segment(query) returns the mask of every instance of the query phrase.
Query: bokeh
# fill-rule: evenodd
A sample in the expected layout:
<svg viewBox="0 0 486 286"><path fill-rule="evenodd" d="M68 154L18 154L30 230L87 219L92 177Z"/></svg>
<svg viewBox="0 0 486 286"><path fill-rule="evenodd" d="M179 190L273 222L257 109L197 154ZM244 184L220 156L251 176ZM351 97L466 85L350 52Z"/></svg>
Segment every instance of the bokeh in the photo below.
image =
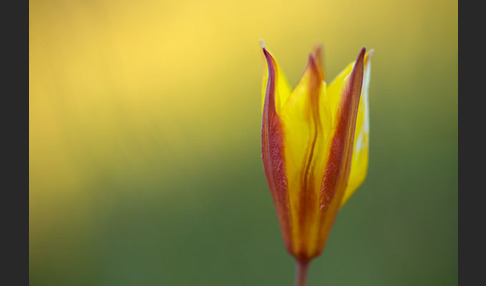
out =
<svg viewBox="0 0 486 286"><path fill-rule="evenodd" d="M138 1L112 0L69 1L31 0L29 10L30 157L29 161L30 207L30 285L293 285L295 263L284 247L275 211L264 175L260 155L261 93L264 62L259 40L263 39L294 86L304 70L309 53L316 44L324 44L326 77L332 78L355 59L363 46L374 49L370 88L371 129L370 138L370 162L367 179L339 213L323 254L310 265L309 285L457 285L457 137L458 1L448 0L292 1L242 0L142 0Z"/></svg>

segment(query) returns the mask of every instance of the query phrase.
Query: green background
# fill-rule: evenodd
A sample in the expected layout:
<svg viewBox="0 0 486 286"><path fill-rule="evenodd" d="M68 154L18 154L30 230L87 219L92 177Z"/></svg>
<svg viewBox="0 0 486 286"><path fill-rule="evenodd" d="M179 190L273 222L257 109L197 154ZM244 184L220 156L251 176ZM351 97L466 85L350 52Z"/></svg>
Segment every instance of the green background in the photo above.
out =
<svg viewBox="0 0 486 286"><path fill-rule="evenodd" d="M457 68L457 1L256 1L193 1L30 1L29 13L30 155L30 284L37 285L293 285L295 263L284 247L275 211L264 177L260 153L261 89L264 63L259 41L263 39L292 84L296 84L305 67L308 54L316 43L324 44L326 78L332 78L356 57L363 46L374 49L370 88L371 129L369 170L365 182L339 213L323 253L310 266L309 285L457 285Z"/></svg>

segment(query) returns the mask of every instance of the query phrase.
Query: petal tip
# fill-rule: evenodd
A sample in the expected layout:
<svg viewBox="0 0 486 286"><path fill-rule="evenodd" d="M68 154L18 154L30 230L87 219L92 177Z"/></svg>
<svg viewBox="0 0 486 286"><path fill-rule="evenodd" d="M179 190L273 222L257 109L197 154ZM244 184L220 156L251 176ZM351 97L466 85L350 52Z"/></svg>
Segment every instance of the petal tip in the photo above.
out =
<svg viewBox="0 0 486 286"><path fill-rule="evenodd" d="M317 68L318 62L317 64L318 60L319 59L317 59L315 54L314 53L310 53L308 59L308 64L312 69Z"/></svg>
<svg viewBox="0 0 486 286"><path fill-rule="evenodd" d="M355 62L352 74L356 71L357 68L358 72L358 73L362 74L363 70L363 68L366 56L366 47L363 47L360 52L356 61Z"/></svg>
<svg viewBox="0 0 486 286"><path fill-rule="evenodd" d="M266 48L265 43L263 39L260 39L260 44L263 50L264 49L265 51Z"/></svg>
<svg viewBox="0 0 486 286"><path fill-rule="evenodd" d="M314 51L309 54L308 67L309 68L311 68L313 74L317 75L317 77L321 80L325 80L324 75L323 69L322 68L320 50L318 52Z"/></svg>
<svg viewBox="0 0 486 286"><path fill-rule="evenodd" d="M267 64L268 67L275 65L273 63L273 58L266 48L264 47L262 47L262 48Z"/></svg>
<svg viewBox="0 0 486 286"><path fill-rule="evenodd" d="M358 62L361 58L361 61L364 57L366 53L366 47L363 47L360 52L357 60Z"/></svg>
<svg viewBox="0 0 486 286"><path fill-rule="evenodd" d="M319 43L315 45L313 49L313 53L317 56L316 57L322 56L323 46L323 44L321 43Z"/></svg>
<svg viewBox="0 0 486 286"><path fill-rule="evenodd" d="M364 64L367 65L368 65L374 53L374 49L370 49L366 54L364 60Z"/></svg>

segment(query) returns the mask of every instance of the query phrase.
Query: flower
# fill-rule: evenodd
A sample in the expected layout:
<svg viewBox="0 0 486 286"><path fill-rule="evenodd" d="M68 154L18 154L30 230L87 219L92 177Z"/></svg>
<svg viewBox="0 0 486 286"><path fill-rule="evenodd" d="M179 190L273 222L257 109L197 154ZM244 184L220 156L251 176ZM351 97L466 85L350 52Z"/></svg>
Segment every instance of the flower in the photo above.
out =
<svg viewBox="0 0 486 286"><path fill-rule="evenodd" d="M277 212L286 248L297 260L300 264L306 264L322 252L338 211L365 179L368 165L369 122L368 89L370 77L370 59L373 51L366 53L366 48L362 49L356 61L350 64L328 85L322 65L322 50L319 46L310 53L307 66L301 80L292 91L277 63L264 46L263 51L267 63L264 78L262 106L263 113L261 139L263 165L267 181Z"/></svg>

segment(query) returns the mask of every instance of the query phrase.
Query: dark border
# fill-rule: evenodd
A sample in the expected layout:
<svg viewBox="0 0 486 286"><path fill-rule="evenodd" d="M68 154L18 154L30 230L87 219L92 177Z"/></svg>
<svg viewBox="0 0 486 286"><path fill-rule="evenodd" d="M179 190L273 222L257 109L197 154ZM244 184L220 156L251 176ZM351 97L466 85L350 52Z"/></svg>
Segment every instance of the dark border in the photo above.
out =
<svg viewBox="0 0 486 286"><path fill-rule="evenodd" d="M0 285L29 285L29 1L5 1L2 6L2 29L1 42L3 63L2 90L1 116L2 128L1 132L2 150L5 158L2 162L3 168L1 190L2 229L1 233L2 241L2 265L0 280Z"/></svg>
<svg viewBox="0 0 486 286"><path fill-rule="evenodd" d="M485 235L483 234L485 222L484 216L485 202L482 196L486 188L484 180L486 176L484 156L486 141L482 139L485 132L485 117L486 113L482 99L486 94L480 87L486 80L484 68L484 56L486 47L482 43L484 36L483 28L485 16L479 5L465 5L466 1L458 1L458 8L458 115L458 179L459 184L458 193L458 265L459 285L474 285L479 281L483 281L484 265L484 255Z"/></svg>

